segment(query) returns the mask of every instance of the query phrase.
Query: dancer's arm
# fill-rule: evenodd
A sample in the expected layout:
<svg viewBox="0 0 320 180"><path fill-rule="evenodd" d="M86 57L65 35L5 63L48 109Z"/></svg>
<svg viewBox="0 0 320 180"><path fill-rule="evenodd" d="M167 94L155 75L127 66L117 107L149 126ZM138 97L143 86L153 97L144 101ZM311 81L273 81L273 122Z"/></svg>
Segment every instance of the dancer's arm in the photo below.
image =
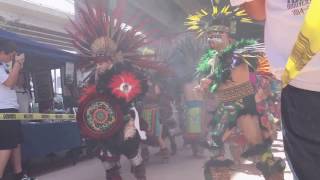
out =
<svg viewBox="0 0 320 180"><path fill-rule="evenodd" d="M230 1L233 6L237 6L241 5L242 8L244 8L250 17L258 21L262 21L265 20L266 15L265 10L265 6L266 0L232 0Z"/></svg>

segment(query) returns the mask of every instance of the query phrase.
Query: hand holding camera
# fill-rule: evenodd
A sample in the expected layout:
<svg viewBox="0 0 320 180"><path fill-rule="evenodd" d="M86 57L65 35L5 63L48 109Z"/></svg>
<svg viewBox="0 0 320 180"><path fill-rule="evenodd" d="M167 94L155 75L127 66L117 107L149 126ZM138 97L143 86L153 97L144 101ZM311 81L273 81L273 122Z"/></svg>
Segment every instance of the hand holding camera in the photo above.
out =
<svg viewBox="0 0 320 180"><path fill-rule="evenodd" d="M15 59L15 63L18 64L19 64L20 68L21 69L22 69L25 61L25 56L23 52L22 54L18 55L16 55Z"/></svg>

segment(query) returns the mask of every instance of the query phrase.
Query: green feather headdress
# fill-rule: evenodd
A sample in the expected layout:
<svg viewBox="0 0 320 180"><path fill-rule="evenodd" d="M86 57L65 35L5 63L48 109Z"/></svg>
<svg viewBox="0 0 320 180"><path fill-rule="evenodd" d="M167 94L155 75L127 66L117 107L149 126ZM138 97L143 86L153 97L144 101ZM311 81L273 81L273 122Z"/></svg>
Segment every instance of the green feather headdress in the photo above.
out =
<svg viewBox="0 0 320 180"><path fill-rule="evenodd" d="M211 67L210 63L212 60L213 62L216 57L218 53L219 52L213 49L208 49L206 53L201 57L200 61L197 66L196 71L197 75L199 76L208 75L211 71Z"/></svg>
<svg viewBox="0 0 320 180"><path fill-rule="evenodd" d="M201 59L197 69L198 74L211 78L213 78L213 84L209 87L210 92L214 93L219 88L220 84L230 79L231 71L236 65L235 60L238 60L249 65L254 71L257 68L258 62L257 60L264 51L264 48L254 40L250 39L248 40L241 40L236 42L229 46L222 52L218 53L214 50L208 50L207 52Z"/></svg>

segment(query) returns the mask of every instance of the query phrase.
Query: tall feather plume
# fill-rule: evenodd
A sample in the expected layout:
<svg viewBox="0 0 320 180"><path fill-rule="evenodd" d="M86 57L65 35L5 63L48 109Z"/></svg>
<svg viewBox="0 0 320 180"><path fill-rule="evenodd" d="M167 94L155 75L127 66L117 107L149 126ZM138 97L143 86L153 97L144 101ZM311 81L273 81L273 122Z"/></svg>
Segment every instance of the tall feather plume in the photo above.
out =
<svg viewBox="0 0 320 180"><path fill-rule="evenodd" d="M189 31L193 31L197 33L199 38L201 36L206 32L209 31L211 27L215 25L219 25L219 21L223 19L225 21L232 21L244 23L252 23L252 21L243 9L231 7L230 3L228 1L224 0L211 0L211 5L213 6L209 9L201 9L193 14L189 15L186 19L185 25Z"/></svg>
<svg viewBox="0 0 320 180"><path fill-rule="evenodd" d="M143 27L147 24L147 20L138 21L136 16L130 19L128 23L133 23L137 21L135 24L127 24L123 21L124 7L126 6L127 0L118 0L117 5L111 13L104 9L98 4L95 6L91 6L87 1L79 10L79 17L76 21L70 20L71 24L71 28L68 28L67 31L73 39L73 44L78 50L87 60L87 64L103 59L104 60L111 60L113 63L126 61L131 63L144 69L153 69L162 72L167 72L167 67L160 63L153 60L155 58L150 58L150 54L145 56L141 54L141 49L150 43L151 41L143 32Z"/></svg>
<svg viewBox="0 0 320 180"><path fill-rule="evenodd" d="M179 41L175 49L173 54L171 56L177 58L173 58L170 64L175 64L175 68L179 73L178 77L179 76L183 80L189 81L194 78L196 73L195 70L200 58L205 51L208 47L208 45L207 41L205 37L201 37L197 39L195 39L193 33L188 33L183 35L181 39Z"/></svg>

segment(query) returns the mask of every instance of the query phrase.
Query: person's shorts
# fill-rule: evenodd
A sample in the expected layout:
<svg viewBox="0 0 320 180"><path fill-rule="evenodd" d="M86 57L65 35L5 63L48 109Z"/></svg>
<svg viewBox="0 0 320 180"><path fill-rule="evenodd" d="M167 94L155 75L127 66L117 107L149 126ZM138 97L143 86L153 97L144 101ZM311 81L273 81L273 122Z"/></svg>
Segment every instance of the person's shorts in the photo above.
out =
<svg viewBox="0 0 320 180"><path fill-rule="evenodd" d="M286 154L292 168L292 169L299 180L318 180L320 176L320 129L319 131L320 123L320 92L310 91L301 89L288 85L282 92L282 123L284 131L283 138L284 146Z"/></svg>
<svg viewBox="0 0 320 180"><path fill-rule="evenodd" d="M10 120L6 121L4 120L0 120L0 150L4 150L13 149L17 147L17 145L22 143L23 138L22 134L21 123L20 121ZM0 109L0 113L17 113L18 111L19 110L13 109Z"/></svg>

